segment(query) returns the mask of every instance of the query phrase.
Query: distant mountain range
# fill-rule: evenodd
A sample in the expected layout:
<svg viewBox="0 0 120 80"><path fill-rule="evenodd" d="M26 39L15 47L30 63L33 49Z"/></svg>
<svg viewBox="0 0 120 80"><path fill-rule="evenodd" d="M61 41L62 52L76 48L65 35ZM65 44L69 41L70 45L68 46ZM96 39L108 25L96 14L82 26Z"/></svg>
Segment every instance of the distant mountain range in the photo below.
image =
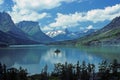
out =
<svg viewBox="0 0 120 80"><path fill-rule="evenodd" d="M87 29L80 31L73 32L68 30L69 29L64 29L66 30L55 30L47 32L46 35L47 35L57 41L71 40L79 38L94 32L96 32L96 30L94 29Z"/></svg>
<svg viewBox="0 0 120 80"><path fill-rule="evenodd" d="M38 22L28 21L22 21L16 24L15 25L11 18L11 17L8 13L4 12L0 12L0 45L2 44L6 44L10 45L11 44L35 44L46 43L55 44L62 45L60 44L68 45L70 44L79 46L80 45L87 45L91 46L102 45L120 45L120 17L117 17L114 19L107 25L101 29L99 30L91 29L87 29L82 31L72 32L67 29L63 30L56 30L47 32L46 34L41 31L40 27ZM66 40L68 41L63 41ZM56 41L58 42L55 42Z"/></svg>
<svg viewBox="0 0 120 80"><path fill-rule="evenodd" d="M99 46L104 45L120 45L120 17L117 17L115 18L107 25L101 29L95 32L82 37L74 40L63 41L52 43L50 44L57 44L72 45L70 44L74 45L78 45L76 46L83 45L96 46L101 45Z"/></svg>
<svg viewBox="0 0 120 80"><path fill-rule="evenodd" d="M36 44L46 42L50 42L54 39L52 39L46 35L41 31L37 22L25 21L21 22L16 25L14 23L11 18L11 17L8 13L4 12L0 12L0 44ZM24 29L23 27L24 25ZM27 29L28 27L28 31Z"/></svg>

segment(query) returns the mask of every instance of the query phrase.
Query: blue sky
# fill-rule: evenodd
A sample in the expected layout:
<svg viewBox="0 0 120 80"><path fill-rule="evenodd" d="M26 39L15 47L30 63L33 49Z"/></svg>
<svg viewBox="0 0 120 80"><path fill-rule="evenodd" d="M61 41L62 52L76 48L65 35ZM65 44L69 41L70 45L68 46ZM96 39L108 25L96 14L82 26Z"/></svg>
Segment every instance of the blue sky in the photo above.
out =
<svg viewBox="0 0 120 80"><path fill-rule="evenodd" d="M63 29L63 30L67 28L72 31L81 31L81 30L94 28L97 29L101 28L107 24L114 18L118 16L120 16L120 0L0 0L0 11L4 11L8 12L11 16L14 22L17 23L24 20L31 21L38 21L40 25L42 30L46 32L47 31L53 30L56 29Z"/></svg>

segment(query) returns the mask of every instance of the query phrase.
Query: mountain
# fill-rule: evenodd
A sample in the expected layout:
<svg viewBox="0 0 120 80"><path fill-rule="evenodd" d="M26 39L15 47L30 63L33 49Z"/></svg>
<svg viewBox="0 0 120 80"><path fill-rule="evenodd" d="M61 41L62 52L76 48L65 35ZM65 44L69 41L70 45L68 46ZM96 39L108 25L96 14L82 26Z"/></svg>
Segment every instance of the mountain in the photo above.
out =
<svg viewBox="0 0 120 80"><path fill-rule="evenodd" d="M4 12L0 12L0 31L7 33L11 35L13 35L19 38L24 39L29 39L27 33L26 35L23 31L16 27L16 26L12 20L10 15L8 13Z"/></svg>
<svg viewBox="0 0 120 80"><path fill-rule="evenodd" d="M44 43L50 42L54 41L54 40L41 31L40 27L38 22L28 21L22 21L16 24L16 26L20 29L27 34L32 37L33 40Z"/></svg>
<svg viewBox="0 0 120 80"><path fill-rule="evenodd" d="M14 22L12 21L11 17L8 13L4 12L0 12L0 43L15 44L27 44L38 43L29 39L27 34L26 34L21 30L15 26Z"/></svg>
<svg viewBox="0 0 120 80"><path fill-rule="evenodd" d="M87 35L79 38L77 39L65 41L61 41L53 43L49 43L51 44L60 45L74 45L79 46L83 45L92 46L105 46L116 45L120 45L120 17L117 17L115 18L107 25L101 29L97 31Z"/></svg>
<svg viewBox="0 0 120 80"><path fill-rule="evenodd" d="M4 44L8 45L12 44L16 45L14 44L20 44L18 45L23 44L35 44L39 43L31 40L22 39L9 34L4 32L0 31L0 44Z"/></svg>
<svg viewBox="0 0 120 80"><path fill-rule="evenodd" d="M80 44L85 45L120 45L120 17L117 17L115 18L107 25L101 29L94 33L86 36L82 38L80 38L77 40L76 41L76 45L82 45Z"/></svg>
<svg viewBox="0 0 120 80"><path fill-rule="evenodd" d="M65 31L59 30L52 30L54 31L50 31L46 32L46 36L47 35L52 38L53 38L61 34L66 34Z"/></svg>
<svg viewBox="0 0 120 80"><path fill-rule="evenodd" d="M67 29L63 30L55 30L47 32L46 35L47 35L52 38L56 40L57 41L71 40L79 38L94 32L97 30L93 29L86 29L82 31L78 31L74 32L70 31Z"/></svg>
<svg viewBox="0 0 120 80"><path fill-rule="evenodd" d="M98 30L96 29L83 29L85 30L75 32L74 34L78 35L77 36L77 38L75 39L83 37L92 33L94 33Z"/></svg>
<svg viewBox="0 0 120 80"><path fill-rule="evenodd" d="M69 35L66 31L62 30L52 30L54 31L50 31L45 34L57 41L61 41L73 39L67 35Z"/></svg>

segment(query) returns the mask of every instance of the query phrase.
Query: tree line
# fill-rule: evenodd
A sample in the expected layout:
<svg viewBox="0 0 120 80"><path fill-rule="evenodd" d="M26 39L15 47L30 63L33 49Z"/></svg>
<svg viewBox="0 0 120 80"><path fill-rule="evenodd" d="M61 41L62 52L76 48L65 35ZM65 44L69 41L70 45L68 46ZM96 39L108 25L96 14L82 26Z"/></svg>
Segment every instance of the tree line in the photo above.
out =
<svg viewBox="0 0 120 80"><path fill-rule="evenodd" d="M18 68L20 69L12 68L7 69L5 64L2 65L0 62L0 80L120 80L120 65L116 59L111 62L113 63L109 63L105 60L102 61L102 62L98 64L98 69L94 64L88 63L87 64L84 60L80 65L80 63L78 60L76 64L69 63L65 62L64 64L60 63L58 63L54 64L54 69L49 75L48 70L49 66L45 65L45 66L42 70L40 74L30 75L29 77L27 70L22 68L23 67Z"/></svg>
<svg viewBox="0 0 120 80"><path fill-rule="evenodd" d="M27 69L23 69L21 66L19 69L13 68L9 68L8 70L5 64L1 64L0 62L0 80L28 80L27 74L28 76Z"/></svg>
<svg viewBox="0 0 120 80"><path fill-rule="evenodd" d="M62 63L55 64L55 66L54 70L51 75L51 76L55 76L59 79L57 80L120 80L120 65L116 59L111 63L109 63L105 60L104 60L100 63L99 64L98 68L98 72L94 71L96 70L96 66L93 64L88 63L87 65L85 61L84 60L81 65L79 62L79 61L74 65L70 63L68 64L66 61L65 64L60 64Z"/></svg>

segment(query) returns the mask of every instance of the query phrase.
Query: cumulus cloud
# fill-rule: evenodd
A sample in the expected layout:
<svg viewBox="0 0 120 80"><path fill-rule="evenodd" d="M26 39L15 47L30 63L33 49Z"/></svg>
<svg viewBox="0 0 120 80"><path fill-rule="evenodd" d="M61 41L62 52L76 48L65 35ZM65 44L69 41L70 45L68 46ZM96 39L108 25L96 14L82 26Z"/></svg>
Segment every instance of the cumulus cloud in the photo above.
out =
<svg viewBox="0 0 120 80"><path fill-rule="evenodd" d="M4 3L4 0L0 0L0 5Z"/></svg>
<svg viewBox="0 0 120 80"><path fill-rule="evenodd" d="M64 27L69 26L67 27L76 26L78 25L78 22L82 15L81 13L77 13L77 12L74 14L64 15L60 13L57 14L57 18L55 20L56 22L50 24L51 27L57 27L61 26Z"/></svg>
<svg viewBox="0 0 120 80"><path fill-rule="evenodd" d="M98 9L92 10L87 12L85 17L83 18L85 18L89 21L93 21L95 23L100 21L111 20L116 17L119 16L120 16L120 4L116 4L116 5L111 7L107 7L104 9Z"/></svg>
<svg viewBox="0 0 120 80"><path fill-rule="evenodd" d="M50 9L60 6L62 3L63 2L72 2L77 0L12 0L15 2L16 6L20 8L20 9L24 9L25 8L29 10L37 10Z"/></svg>
<svg viewBox="0 0 120 80"><path fill-rule="evenodd" d="M13 21L16 23L17 23L24 20L31 21L29 20L33 21L37 21L41 19L49 16L49 14L44 12L45 13L40 13L32 11L30 11L27 13L20 13L19 11L15 11L13 12L9 12L12 17Z"/></svg>
<svg viewBox="0 0 120 80"><path fill-rule="evenodd" d="M14 4L13 8L12 6L12 11L9 12L9 13L12 17L15 23L23 20L29 20L38 21L38 20L49 16L50 15L44 12L40 13L42 10L51 9L52 9L61 5L63 2L68 3L75 1L78 1L76 0L13 0ZM1 1L3 0L0 0Z"/></svg>
<svg viewBox="0 0 120 80"><path fill-rule="evenodd" d="M103 9L97 9L91 10L87 12L76 12L73 14L63 14L59 13L57 14L57 18L55 18L55 22L51 23L46 26L50 27L45 29L52 29L56 28L61 27L61 28L72 27L80 25L80 22L85 22L90 21L94 23L100 22L101 20L101 22L107 20L111 20L116 17L119 16L120 16L120 4L115 4L117 5L107 7ZM93 27L91 26L87 27L89 28Z"/></svg>
<svg viewBox="0 0 120 80"><path fill-rule="evenodd" d="M81 17L83 15L80 13L75 12L77 13L73 14L70 14L66 15L59 13L57 13L57 18L55 18L55 22L51 23L48 25L42 28L43 32L44 31L55 29L62 29L60 28L65 29L68 27L78 26L80 24L78 22ZM79 16L80 14L81 16Z"/></svg>

